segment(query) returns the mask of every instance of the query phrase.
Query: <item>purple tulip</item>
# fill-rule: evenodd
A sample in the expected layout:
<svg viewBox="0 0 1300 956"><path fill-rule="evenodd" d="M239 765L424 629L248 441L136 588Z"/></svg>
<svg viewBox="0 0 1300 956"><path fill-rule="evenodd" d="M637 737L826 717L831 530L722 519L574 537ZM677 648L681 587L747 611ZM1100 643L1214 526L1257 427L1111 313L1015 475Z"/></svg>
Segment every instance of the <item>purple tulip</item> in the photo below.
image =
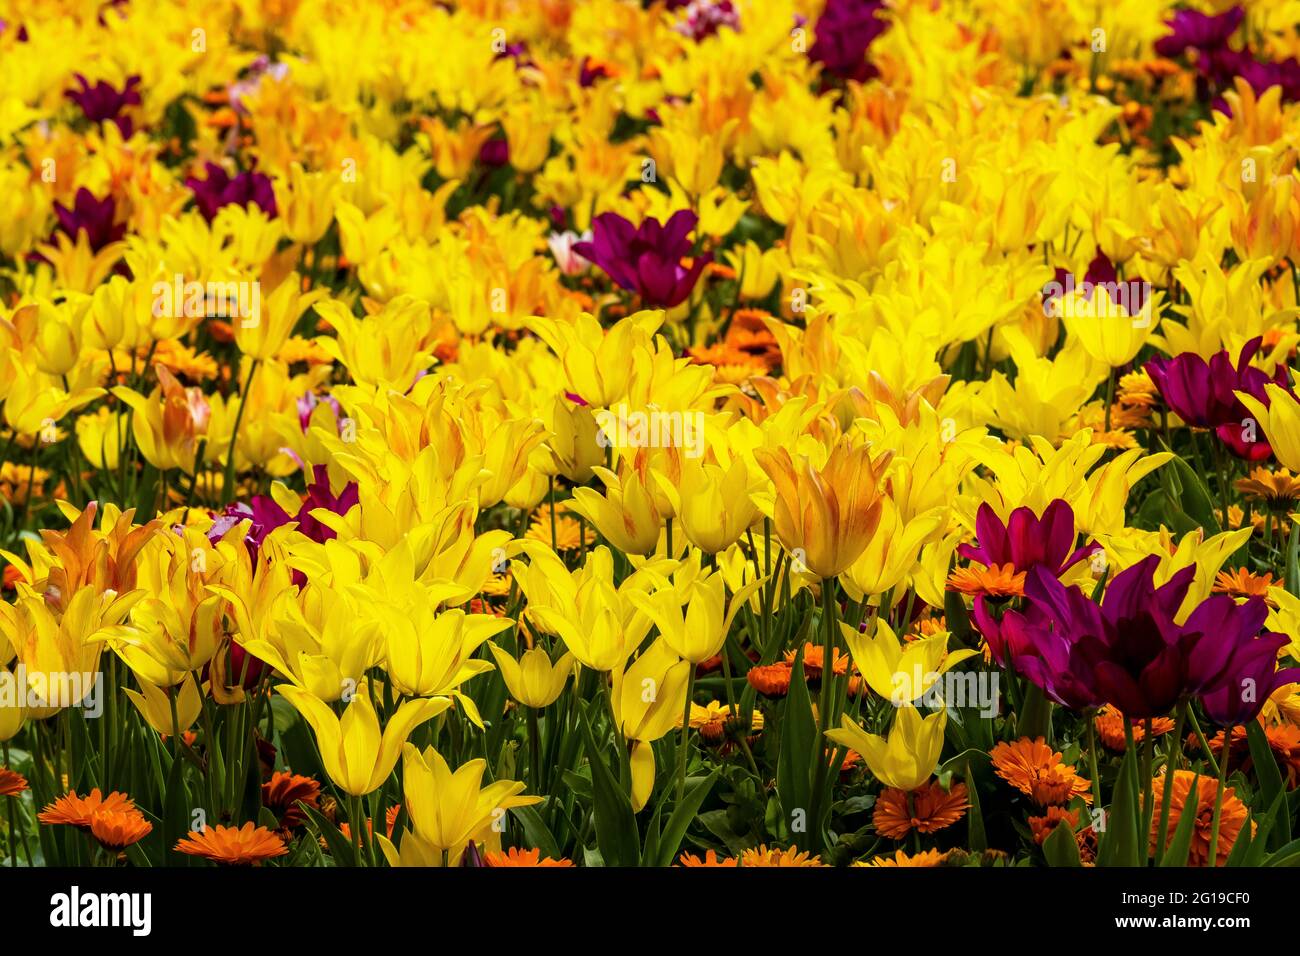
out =
<svg viewBox="0 0 1300 956"><path fill-rule="evenodd" d="M1243 425L1251 415L1234 393L1240 391L1251 395L1267 405L1269 400L1264 386L1272 382L1290 390L1286 368L1280 365L1273 378L1249 364L1262 345L1262 338L1257 337L1244 344L1235 367L1226 349L1212 356L1208 363L1195 353L1182 353L1171 359L1156 357L1147 362L1145 368L1169 408L1191 426L1212 429L1235 456L1250 461L1263 461L1272 455L1271 446L1259 430L1247 433Z"/></svg>
<svg viewBox="0 0 1300 956"><path fill-rule="evenodd" d="M271 181L265 174L251 170L243 171L231 178L221 166L208 161L205 165L206 177L203 181L193 177L186 179L186 185L193 191L196 205L206 220L211 222L222 207L233 204L247 207L251 204L257 205L268 217L274 218L277 214L276 202Z"/></svg>
<svg viewBox="0 0 1300 956"><path fill-rule="evenodd" d="M298 530L312 540L321 543L336 537L336 532L311 515L314 509L324 509L343 516L359 501L358 485L349 481L339 495L332 494L327 468L323 465L315 465L305 498L296 514L291 515L280 507L271 496L254 495L248 503L239 502L229 505L217 516L207 534L209 539L215 542L241 521L248 519L251 525L245 537L245 543L251 553L256 554L265 538L275 529L296 521ZM305 577L295 570L294 579L297 584L305 583Z"/></svg>
<svg viewBox="0 0 1300 956"><path fill-rule="evenodd" d="M1244 8L1235 7L1215 17L1195 10L1185 9L1177 11L1166 24L1171 30L1170 34L1155 41L1155 51L1163 57L1175 57L1192 48L1200 52L1208 52L1225 46L1244 18Z"/></svg>
<svg viewBox="0 0 1300 956"><path fill-rule="evenodd" d="M877 70L865 59L870 45L888 29L888 23L877 16L886 7L881 0L829 0L815 26L815 41L808 52L810 59L821 64L825 72L846 79L865 81L874 76Z"/></svg>
<svg viewBox="0 0 1300 956"><path fill-rule="evenodd" d="M1267 606L1258 597L1240 606L1228 595L1215 595L1198 608L1196 614L1201 614L1198 624L1207 633L1236 634L1237 647L1229 669L1223 676L1220 684L1205 691L1200 698L1207 715L1218 725L1228 727L1245 724L1256 719L1265 702L1280 686L1300 680L1300 668L1277 669L1278 652L1289 643L1289 638L1274 632L1267 632L1255 638L1267 615Z"/></svg>
<svg viewBox="0 0 1300 956"><path fill-rule="evenodd" d="M976 521L976 545L960 544L957 551L964 557L991 567L1013 564L1016 572L1027 571L1040 565L1056 577L1093 553L1101 550L1100 545L1089 543L1074 549L1076 537L1075 520L1070 504L1061 499L1054 499L1044 510L1041 518L1037 517L1032 508L1026 506L1014 509L1005 526L990 505L982 503L978 511Z"/></svg>
<svg viewBox="0 0 1300 956"><path fill-rule="evenodd" d="M574 252L601 267L620 287L638 294L649 306L667 308L678 305L688 297L703 269L713 259L709 253L695 256L689 269L680 261L691 254L692 245L688 237L697 224L697 216L690 210L678 210L662 226L656 218L647 218L638 229L626 219L614 213L604 213L593 219L593 240L573 244Z"/></svg>
<svg viewBox="0 0 1300 956"><path fill-rule="evenodd" d="M106 81L102 80L91 86L84 75L77 73L74 77L80 85L80 90L69 90L64 94L81 108L87 120L93 123L114 122L124 138L129 138L133 130L131 117L120 115L126 107L141 104L141 99L138 89L141 79L137 74L126 79L123 89L119 91Z"/></svg>
<svg viewBox="0 0 1300 956"><path fill-rule="evenodd" d="M973 618L1000 661L1009 663L1056 701L1072 708L1110 703L1131 719L1162 716L1186 699L1200 694L1225 719L1244 711L1243 702L1234 701L1244 678L1251 677L1265 698L1273 685L1261 662L1267 647L1275 658L1279 644L1276 636L1257 637L1268 613L1263 601L1255 597L1240 605L1228 595L1214 595L1199 605L1181 625L1175 619L1195 575L1195 567L1182 568L1162 587L1153 585L1159 558L1153 555L1115 576L1099 605L1086 598L1079 589L1065 586L1041 564L1028 572L1025 611L1008 611L997 621L978 603Z"/></svg>
<svg viewBox="0 0 1300 956"><path fill-rule="evenodd" d="M84 232L92 250L97 252L125 235L126 223L115 223L116 213L116 202L110 194L99 200L88 190L83 187L77 190L72 208L66 207L56 201L54 206L59 228L75 241L78 232Z"/></svg>
<svg viewBox="0 0 1300 956"><path fill-rule="evenodd" d="M478 160L484 165L491 168L496 168L504 166L509 162L509 147L508 140L504 138L498 138L485 141L480 149Z"/></svg>
<svg viewBox="0 0 1300 956"><path fill-rule="evenodd" d="M693 0L685 7L685 16L672 26L675 31L697 42L716 34L723 25L733 30L739 30L740 26L739 14L731 0Z"/></svg>

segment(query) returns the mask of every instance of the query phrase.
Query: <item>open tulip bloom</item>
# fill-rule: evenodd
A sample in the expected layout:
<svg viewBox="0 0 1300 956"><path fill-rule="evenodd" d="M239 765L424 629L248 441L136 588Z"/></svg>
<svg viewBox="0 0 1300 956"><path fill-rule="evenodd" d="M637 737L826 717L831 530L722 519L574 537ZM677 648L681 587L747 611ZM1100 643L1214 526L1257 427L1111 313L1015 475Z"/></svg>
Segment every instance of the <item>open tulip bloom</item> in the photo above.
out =
<svg viewBox="0 0 1300 956"><path fill-rule="evenodd" d="M1294 3L1013 0L604 0L379 4L41 0L0 14L0 868L786 867L1068 868L1096 888L1095 867L1295 865L1300 820L1300 75ZM344 888L338 911L383 935L390 905L356 907ZM160 896L156 914L193 911Z"/></svg>

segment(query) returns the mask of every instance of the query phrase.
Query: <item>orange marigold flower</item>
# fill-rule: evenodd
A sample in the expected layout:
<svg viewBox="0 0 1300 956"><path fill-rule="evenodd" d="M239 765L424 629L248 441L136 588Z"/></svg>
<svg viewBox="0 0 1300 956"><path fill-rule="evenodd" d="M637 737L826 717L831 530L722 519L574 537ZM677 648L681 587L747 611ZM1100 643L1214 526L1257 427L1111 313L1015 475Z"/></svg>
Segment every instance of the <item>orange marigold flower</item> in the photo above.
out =
<svg viewBox="0 0 1300 956"><path fill-rule="evenodd" d="M804 645L803 661L806 677L809 681L820 680L824 663L824 648L820 645L808 642ZM848 672L851 659L849 654L835 647L832 653L834 674L842 675ZM785 660L792 668L797 655L797 651L791 650L785 653Z"/></svg>
<svg viewBox="0 0 1300 956"><path fill-rule="evenodd" d="M1048 806L1044 816L1032 816L1027 819L1035 841L1038 845L1042 845L1046 839L1061 821L1067 822L1072 830L1077 828L1079 823L1079 814L1077 810L1071 811L1059 806Z"/></svg>
<svg viewBox="0 0 1300 956"><path fill-rule="evenodd" d="M18 773L8 768L0 768L0 796L14 796L28 789L28 781Z"/></svg>
<svg viewBox="0 0 1300 956"><path fill-rule="evenodd" d="M738 861L733 857L718 858L715 850L708 850L703 859L698 856L685 851L680 855L678 865L684 867L698 867L715 868L738 867Z"/></svg>
<svg viewBox="0 0 1300 956"><path fill-rule="evenodd" d="M1271 573L1253 574L1243 567L1232 571L1221 571L1217 574L1212 592L1228 594L1235 598L1261 597L1270 607L1277 608L1277 602L1269 596L1269 588L1275 583Z"/></svg>
<svg viewBox="0 0 1300 956"><path fill-rule="evenodd" d="M268 782L263 784L261 789L262 803L278 817L282 828L293 829L304 825L307 818L305 812L297 805L301 802L314 809L319 809L320 784L312 778L276 770Z"/></svg>
<svg viewBox="0 0 1300 956"><path fill-rule="evenodd" d="M192 831L174 846L177 852L203 857L213 862L230 865L257 865L266 860L287 854L288 850L283 840L271 830L249 822L240 827L216 826L200 831Z"/></svg>
<svg viewBox="0 0 1300 956"><path fill-rule="evenodd" d="M959 821L969 807L967 786L963 783L956 783L951 790L945 790L937 781L931 780L910 793L896 788L888 788L881 793L876 802L873 820L878 835L901 841L911 832L932 833L945 828Z"/></svg>
<svg viewBox="0 0 1300 956"><path fill-rule="evenodd" d="M1112 750L1123 752L1127 746L1124 728L1125 719L1119 709L1107 704L1098 713L1094 720L1096 732L1103 745ZM1166 716L1152 719L1152 731L1154 736L1160 736L1173 730L1175 722ZM1132 730L1135 743L1141 742L1145 736L1145 727L1141 721L1132 721Z"/></svg>
<svg viewBox="0 0 1300 956"><path fill-rule="evenodd" d="M124 793L114 791L104 798L99 788L95 788L85 797L79 797L76 793L71 791L48 805L44 809L38 816L39 822L55 825L69 825L84 829L89 829L93 815L97 812L114 812L135 810L134 802Z"/></svg>
<svg viewBox="0 0 1300 956"><path fill-rule="evenodd" d="M1000 777L1042 806L1067 803L1074 795L1082 796L1087 803L1091 801L1090 782L1075 773L1073 766L1062 763L1062 753L1053 751L1040 736L1033 740L1023 738L1012 743L999 743L991 753L994 769Z"/></svg>
<svg viewBox="0 0 1300 956"><path fill-rule="evenodd" d="M783 697L788 694L793 671L791 665L782 662L769 665L762 665L751 668L747 673L747 681L761 694L769 698Z"/></svg>
<svg viewBox="0 0 1300 956"><path fill-rule="evenodd" d="M950 858L951 851L944 852L934 849L930 849L910 856L899 849L892 857L883 856L874 858L868 861L857 861L852 865L860 867L940 867Z"/></svg>
<svg viewBox="0 0 1300 956"><path fill-rule="evenodd" d="M1193 781L1196 780L1195 811L1197 817L1191 843L1188 866L1205 866L1210 858L1210 840L1218 782L1213 776L1196 775L1192 771L1176 770L1174 776L1165 848L1173 838L1183 813L1190 809L1189 800L1192 796ZM1217 845L1214 849L1216 865L1223 865L1248 817L1247 808L1236 795L1233 787L1224 789ZM1152 781L1155 806L1162 807L1166 782L1163 775ZM1159 813L1153 816L1149 851L1156 854L1159 843ZM1252 820L1251 833L1256 829Z"/></svg>
<svg viewBox="0 0 1300 956"><path fill-rule="evenodd" d="M563 859L541 858L539 849L522 849L514 846L507 851L495 851L487 853L483 859L487 867L570 867L574 865L571 860Z"/></svg>
<svg viewBox="0 0 1300 956"><path fill-rule="evenodd" d="M1288 511L1300 497L1300 477L1292 475L1288 469L1282 467L1276 471L1271 471L1259 466L1250 472L1249 477L1237 480L1233 486L1248 499L1261 500L1271 511Z"/></svg>
<svg viewBox="0 0 1300 956"><path fill-rule="evenodd" d="M819 857L808 852L802 852L793 847L788 849L768 848L765 844L755 848L744 850L740 860L741 867L826 867Z"/></svg>
<svg viewBox="0 0 1300 956"><path fill-rule="evenodd" d="M142 839L152 831L152 826L137 809L105 811L101 809L92 814L90 822L90 832L99 843L106 849L119 852Z"/></svg>
<svg viewBox="0 0 1300 956"><path fill-rule="evenodd" d="M985 568L972 566L954 570L947 580L946 589L971 596L985 595L991 597L1000 597L1023 596L1026 576L1026 572L1016 572L1013 564Z"/></svg>

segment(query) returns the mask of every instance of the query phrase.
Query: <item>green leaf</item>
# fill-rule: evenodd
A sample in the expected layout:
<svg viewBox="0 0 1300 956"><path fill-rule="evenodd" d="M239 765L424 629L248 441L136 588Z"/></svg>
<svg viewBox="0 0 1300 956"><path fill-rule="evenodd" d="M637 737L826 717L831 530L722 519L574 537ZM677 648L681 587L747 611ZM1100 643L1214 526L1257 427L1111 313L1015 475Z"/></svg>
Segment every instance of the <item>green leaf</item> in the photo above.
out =
<svg viewBox="0 0 1300 956"><path fill-rule="evenodd" d="M611 866L639 866L640 842L635 816L629 795L618 783L606 764L596 743L586 714L580 714L579 723L586 747L592 772L593 792L593 809L597 841L604 864Z"/></svg>
<svg viewBox="0 0 1300 956"><path fill-rule="evenodd" d="M531 847L538 850L543 858L559 859L561 854L555 839L535 806L514 807L512 813L522 826L525 838Z"/></svg>
<svg viewBox="0 0 1300 956"><path fill-rule="evenodd" d="M802 642L797 653L782 720L780 750L777 767L776 784L784 816L784 824L789 827L795 810L802 810L806 816L811 805L813 757L822 753L803 666L803 646ZM792 833L793 841L802 849L808 849L815 821L807 820L802 832Z"/></svg>
<svg viewBox="0 0 1300 956"><path fill-rule="evenodd" d="M163 845L167 862L172 865L190 865L193 861L192 856L172 852L177 843L191 831L191 815L193 807L184 776L187 761L180 755L173 757L167 780L163 818Z"/></svg>
<svg viewBox="0 0 1300 956"><path fill-rule="evenodd" d="M300 801L299 806L307 815L319 833L325 840L333 858L334 864L341 867L351 867L354 863L356 851L338 827L317 810Z"/></svg>
<svg viewBox="0 0 1300 956"><path fill-rule="evenodd" d="M1049 865L1055 867L1082 867L1077 842L1070 826L1067 821L1061 821L1054 828L1043 844L1044 855Z"/></svg>
<svg viewBox="0 0 1300 956"><path fill-rule="evenodd" d="M1159 863L1160 867L1187 867L1190 850L1190 846L1198 814L1196 813L1183 812L1166 850ZM1193 781L1190 793L1199 794L1199 774Z"/></svg>
<svg viewBox="0 0 1300 956"><path fill-rule="evenodd" d="M1100 845L1097 862L1099 866L1140 866L1143 858L1140 848L1139 822L1141 814L1141 806L1136 785L1137 773L1136 748L1132 748L1125 754L1114 790L1114 796Z"/></svg>
<svg viewBox="0 0 1300 956"><path fill-rule="evenodd" d="M646 859L654 859L657 866L670 866L675 858L690 825L697 817L700 807L711 792L719 774L715 771L701 780L685 793L680 804L675 807L660 838L656 856L652 857L647 853Z"/></svg>
<svg viewBox="0 0 1300 956"><path fill-rule="evenodd" d="M1262 726L1256 721L1247 721L1247 736L1254 768L1260 784L1260 793L1266 806L1272 810L1275 800L1281 795L1285 799L1285 789L1280 771ZM1277 815L1276 825L1270 831L1270 846L1278 847L1291 841L1290 814L1283 811Z"/></svg>

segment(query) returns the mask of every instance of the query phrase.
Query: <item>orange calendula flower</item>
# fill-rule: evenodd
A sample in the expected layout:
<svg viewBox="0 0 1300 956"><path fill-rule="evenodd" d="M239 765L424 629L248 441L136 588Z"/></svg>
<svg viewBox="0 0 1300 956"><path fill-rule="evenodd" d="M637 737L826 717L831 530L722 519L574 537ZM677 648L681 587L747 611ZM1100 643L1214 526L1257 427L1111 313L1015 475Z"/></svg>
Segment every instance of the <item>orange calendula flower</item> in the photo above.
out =
<svg viewBox="0 0 1300 956"><path fill-rule="evenodd" d="M1042 806L1063 805L1075 796L1082 796L1086 802L1091 802L1090 782L1075 773L1073 766L1062 763L1062 753L1053 751L1041 736L1033 740L1023 738L1012 743L999 743L991 752L992 762L997 775Z"/></svg>
<svg viewBox="0 0 1300 956"><path fill-rule="evenodd" d="M106 811L101 809L92 814L90 822L90 831L93 837L106 849L119 852L142 839L152 831L153 827L138 810L110 810Z"/></svg>
<svg viewBox="0 0 1300 956"><path fill-rule="evenodd" d="M1260 500L1272 511L1285 511L1290 509L1300 497L1300 477L1294 475L1286 468L1270 471L1263 468L1254 468L1247 478L1237 480L1233 486L1248 499Z"/></svg>
<svg viewBox="0 0 1300 956"><path fill-rule="evenodd" d="M708 850L703 858L685 851L680 855L678 864L683 867L722 868L733 868L738 866L738 860L733 857L725 857L719 858L714 850Z"/></svg>
<svg viewBox="0 0 1300 956"><path fill-rule="evenodd" d="M787 849L769 848L765 845L743 851L739 864L743 867L826 867L819 857L808 852L802 852L793 847Z"/></svg>
<svg viewBox="0 0 1300 956"><path fill-rule="evenodd" d="M261 785L262 804L278 816L282 829L293 829L304 825L307 818L305 813L297 804L302 803L313 808L319 808L320 783L312 778L276 770L268 782Z"/></svg>
<svg viewBox="0 0 1300 956"><path fill-rule="evenodd" d="M1040 816L1032 816L1028 818L1030 829L1036 843L1041 846L1059 824L1065 822L1073 829L1077 828L1079 823L1079 812L1075 810L1069 810L1059 806L1048 806L1044 815Z"/></svg>
<svg viewBox="0 0 1300 956"><path fill-rule="evenodd" d="M89 829L94 815L98 812L122 812L135 810L135 804L127 794L114 791L104 798L99 788L95 788L85 797L80 797L74 792L69 792L48 805L38 816L40 822L53 825L69 825L84 829Z"/></svg>
<svg viewBox="0 0 1300 956"><path fill-rule="evenodd" d="M571 860L565 859L542 858L538 849L522 849L515 846L506 851L496 851L485 853L484 860L487 867L570 867L574 865Z"/></svg>
<svg viewBox="0 0 1300 956"><path fill-rule="evenodd" d="M15 796L28 789L28 783L22 775L8 768L0 768L0 796Z"/></svg>
<svg viewBox="0 0 1300 956"><path fill-rule="evenodd" d="M1236 795L1234 787L1224 789L1217 845L1212 851L1210 841L1213 825L1213 814L1219 782L1211 776L1197 775L1191 771L1177 770L1174 775L1165 849L1172 840L1184 812L1195 812L1197 816L1192 838L1188 861L1188 866L1206 866L1213 851L1217 866L1223 866L1248 817L1247 807ZM1166 779L1163 775L1152 780L1156 807L1163 806ZM1151 853L1156 854L1159 842L1159 822L1157 814L1153 819L1150 842ZM1192 805L1194 780L1196 788L1194 810ZM1251 829L1252 835L1257 825L1252 821Z"/></svg>
<svg viewBox="0 0 1300 956"><path fill-rule="evenodd" d="M931 780L910 793L896 788L887 788L878 796L872 821L879 836L902 841L911 831L927 834L943 829L959 821L969 807L967 786L963 783L955 783L951 790L945 790L937 781Z"/></svg>
<svg viewBox="0 0 1300 956"><path fill-rule="evenodd" d="M1115 751L1123 752L1127 745L1124 727L1125 720L1119 709L1107 704L1098 713L1094 720L1094 725L1099 739L1104 746ZM1174 729L1174 721L1166 716L1152 719L1152 730L1154 737L1168 733ZM1133 721L1131 725L1135 744L1145 739L1145 727L1143 722Z"/></svg>
<svg viewBox="0 0 1300 956"><path fill-rule="evenodd" d="M1027 572L1016 572L1013 564L985 568L972 565L964 568L955 569L949 577L946 586L947 590L973 596L984 595L995 598L1017 596L1023 596L1026 576Z"/></svg>
<svg viewBox="0 0 1300 956"><path fill-rule="evenodd" d="M773 698L785 697L789 691L793 670L791 666L783 662L769 665L762 665L751 668L747 673L747 680L759 693L766 697Z"/></svg>
<svg viewBox="0 0 1300 956"><path fill-rule="evenodd" d="M192 831L175 845L176 852L202 857L216 863L230 865L258 865L266 860L285 855L289 852L283 840L269 829L249 822L240 827L216 826L200 831Z"/></svg>
<svg viewBox="0 0 1300 956"><path fill-rule="evenodd" d="M1277 608L1277 601L1269 596L1269 588L1275 584L1272 573L1254 574L1244 568L1221 571L1217 573L1212 592L1228 594L1235 598L1260 597L1271 607Z"/></svg>
<svg viewBox="0 0 1300 956"><path fill-rule="evenodd" d="M857 861L852 865L860 867L938 867L943 865L950 859L951 851L943 852L935 849L931 849L913 855L909 855L899 849L892 857L877 857L867 861Z"/></svg>

